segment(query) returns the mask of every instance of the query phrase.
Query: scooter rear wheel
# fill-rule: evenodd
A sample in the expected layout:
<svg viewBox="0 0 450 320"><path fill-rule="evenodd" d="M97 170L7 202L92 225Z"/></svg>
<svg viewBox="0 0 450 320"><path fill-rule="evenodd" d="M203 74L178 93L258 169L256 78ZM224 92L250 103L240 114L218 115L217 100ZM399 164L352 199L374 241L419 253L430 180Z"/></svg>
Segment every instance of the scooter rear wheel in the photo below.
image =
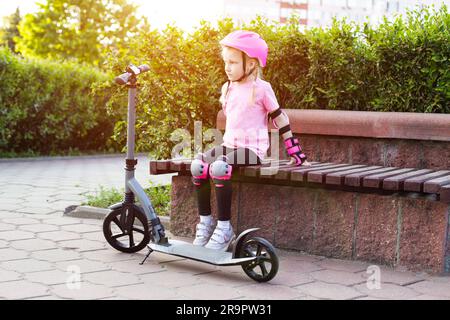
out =
<svg viewBox="0 0 450 320"><path fill-rule="evenodd" d="M243 264L242 268L249 277L258 282L267 282L274 278L278 271L279 261L274 248L270 242L263 238L259 237L253 237L243 242L241 249L240 257L256 257L256 259L248 263Z"/></svg>
<svg viewBox="0 0 450 320"><path fill-rule="evenodd" d="M108 214L104 220L103 225L103 230L104 236L108 243L114 248L122 252L129 253L137 252L143 249L150 241L150 237L147 217L145 215L141 208L135 205L131 205L126 207L125 206L115 209Z"/></svg>

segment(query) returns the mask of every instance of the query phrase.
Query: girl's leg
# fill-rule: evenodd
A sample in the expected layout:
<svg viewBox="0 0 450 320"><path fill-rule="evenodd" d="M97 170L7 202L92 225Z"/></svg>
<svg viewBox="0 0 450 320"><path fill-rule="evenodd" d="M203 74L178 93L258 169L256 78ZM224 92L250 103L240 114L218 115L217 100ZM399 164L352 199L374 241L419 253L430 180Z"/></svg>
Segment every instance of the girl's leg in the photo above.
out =
<svg viewBox="0 0 450 320"><path fill-rule="evenodd" d="M223 180L223 183L215 183L216 198L218 207L218 221L229 221L231 217L231 210L232 188L230 180ZM226 148L226 155L224 159L231 167L233 171L237 170L241 167L251 165L257 165L261 164L261 160L259 158L254 152L247 148L243 148L233 149Z"/></svg>
<svg viewBox="0 0 450 320"><path fill-rule="evenodd" d="M209 170L209 166L216 158L217 154L223 154L223 147L216 147L207 151L203 154L199 154L191 163L191 172L193 176L192 180L195 188L195 192L197 196L198 210L200 217L200 221L196 226L196 232L195 239L193 243L195 245L204 246L210 238L214 229L214 225L211 214L210 196L211 192Z"/></svg>
<svg viewBox="0 0 450 320"><path fill-rule="evenodd" d="M231 181L231 172L243 166L261 164L260 159L251 150L242 148L237 149L227 149L225 156L220 157L212 164L211 173L215 186L217 204L218 208L218 223L210 239L205 247L207 248L225 251L229 246L235 235L230 223L231 213L232 188Z"/></svg>
<svg viewBox="0 0 450 320"><path fill-rule="evenodd" d="M201 154L199 154L196 159L203 161L198 165L203 166L203 170L206 170L205 174L201 175L197 172L198 176L194 171L196 170L191 167L191 171L193 175L193 181L195 188L197 196L198 210L200 216L208 216L211 214L211 210L210 199L211 191L209 171L209 165L216 160L217 157L224 154L225 148L221 146L217 146Z"/></svg>

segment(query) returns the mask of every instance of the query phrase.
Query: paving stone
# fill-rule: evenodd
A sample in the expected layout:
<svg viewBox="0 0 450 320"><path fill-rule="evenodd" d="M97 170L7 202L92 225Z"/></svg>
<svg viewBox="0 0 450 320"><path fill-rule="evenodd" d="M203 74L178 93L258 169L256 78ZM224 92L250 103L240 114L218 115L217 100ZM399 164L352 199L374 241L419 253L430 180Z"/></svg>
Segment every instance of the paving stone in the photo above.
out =
<svg viewBox="0 0 450 320"><path fill-rule="evenodd" d="M201 276L197 276L187 275L183 273L172 272L168 271L162 271L162 272L140 275L139 277L145 284L152 285L154 284L158 286L162 286L168 288L174 288L191 285L198 284L209 281L205 277Z"/></svg>
<svg viewBox="0 0 450 320"><path fill-rule="evenodd" d="M357 284L366 283L367 279L364 279L362 275L358 273L354 273L342 271L332 270L323 270L310 273L310 276L316 280L323 282L330 283L340 284L342 285L349 286Z"/></svg>
<svg viewBox="0 0 450 320"><path fill-rule="evenodd" d="M335 259L324 259L326 260L317 261L319 262L315 263L324 269L328 269L340 271L355 272L353 273L359 272L366 271L370 265L371 264L357 261L351 261Z"/></svg>
<svg viewBox="0 0 450 320"><path fill-rule="evenodd" d="M26 279L32 282L40 283L48 286L51 285L64 284L68 281L76 282L71 278L72 272L66 272L56 269L52 270L44 271L28 273L25 276ZM82 275L80 275L80 282L82 278Z"/></svg>
<svg viewBox="0 0 450 320"><path fill-rule="evenodd" d="M303 284L314 282L314 278L312 277L310 273L302 273L286 272L283 270L279 270L275 277L270 281L270 285L271 284L285 285L291 287L297 286Z"/></svg>
<svg viewBox="0 0 450 320"><path fill-rule="evenodd" d="M295 287L295 289L299 290L300 292L310 296L323 299L344 300L354 299L365 295L358 291L353 288L337 284L330 284L318 281L315 282L306 284Z"/></svg>
<svg viewBox="0 0 450 320"><path fill-rule="evenodd" d="M26 207L22 207L14 210L15 212L29 214L48 214L53 213L58 211L54 209L46 207L33 206L33 207L28 206Z"/></svg>
<svg viewBox="0 0 450 320"><path fill-rule="evenodd" d="M15 212L19 209L23 207L23 205L21 204L9 203L5 203L6 204L2 204L2 210L8 211L11 212ZM7 196L6 194L5 196Z"/></svg>
<svg viewBox="0 0 450 320"><path fill-rule="evenodd" d="M99 226L84 224L74 224L70 225L66 225L61 227L62 230L79 233L96 232L101 232L102 234L102 228L103 227Z"/></svg>
<svg viewBox="0 0 450 320"><path fill-rule="evenodd" d="M1 240L0 241L0 248L4 248L9 247L9 243L7 241Z"/></svg>
<svg viewBox="0 0 450 320"><path fill-rule="evenodd" d="M55 225L59 226L75 224L79 224L81 221L78 219L73 218L69 217L60 217L58 218L53 218L45 219L43 222L47 224Z"/></svg>
<svg viewBox="0 0 450 320"><path fill-rule="evenodd" d="M450 278L446 277L448 279L441 279L445 281L434 281L430 280L424 281L409 285L406 287L412 289L417 292L421 294L437 296L448 298L450 298Z"/></svg>
<svg viewBox="0 0 450 320"><path fill-rule="evenodd" d="M4 210L2 207L0 210L0 219L9 218L19 217L23 215L16 213L9 211L4 211Z"/></svg>
<svg viewBox="0 0 450 320"><path fill-rule="evenodd" d="M410 299L413 300L450 300L450 298L441 296L425 295L420 295Z"/></svg>
<svg viewBox="0 0 450 320"><path fill-rule="evenodd" d="M33 233L24 231L14 230L10 230L12 231L4 231L0 232L0 239L10 241L19 240L30 239L35 237L35 235Z"/></svg>
<svg viewBox="0 0 450 320"><path fill-rule="evenodd" d="M279 268L281 271L281 269L286 272L303 273L307 273L320 270L324 268L318 265L318 264L305 261L287 260L281 260L279 264Z"/></svg>
<svg viewBox="0 0 450 320"><path fill-rule="evenodd" d="M75 283L70 283L69 286L67 284L55 285L51 287L51 292L52 294L65 299L88 300L100 299L115 296L112 289L102 285L93 284L85 282L77 282Z"/></svg>
<svg viewBox="0 0 450 320"><path fill-rule="evenodd" d="M9 224L20 225L27 225L40 223L40 221L39 220L25 217L20 217L18 218L11 218L5 219L2 221Z"/></svg>
<svg viewBox="0 0 450 320"><path fill-rule="evenodd" d="M95 250L103 249L106 247L106 243L102 243L102 242L83 239L79 239L81 240L71 240L63 241L59 242L59 245L63 248L73 249L78 251L81 252Z"/></svg>
<svg viewBox="0 0 450 320"><path fill-rule="evenodd" d="M60 270L65 271L69 270L73 268L79 268L81 274L85 274L86 273L104 271L111 270L111 267L106 264L101 262L84 259L77 259L79 260L74 260L58 262L55 263L56 267Z"/></svg>
<svg viewBox="0 0 450 320"><path fill-rule="evenodd" d="M54 269L53 265L47 262L28 258L29 259L25 259L8 261L0 263L0 266L5 269L15 271L22 273L41 271Z"/></svg>
<svg viewBox="0 0 450 320"><path fill-rule="evenodd" d="M17 260L27 258L28 254L28 252L22 250L18 250L13 248L2 248L4 249L0 249L0 261L4 261Z"/></svg>
<svg viewBox="0 0 450 320"><path fill-rule="evenodd" d="M138 260L126 260L128 261L111 262L107 264L114 270L125 272L130 272L134 274L139 275L158 272L165 271L166 269L164 265L159 264L155 263L147 262L142 265L140 265Z"/></svg>
<svg viewBox="0 0 450 320"><path fill-rule="evenodd" d="M11 281L16 280L20 280L22 277L23 276L19 273L14 271L2 269L0 269L0 282ZM1 288L1 284L0 286Z"/></svg>
<svg viewBox="0 0 450 320"><path fill-rule="evenodd" d="M304 295L297 290L284 285L276 285L269 283L258 283L260 284L255 284L244 286L237 288L239 294L244 296L250 299L277 300L283 300L292 299Z"/></svg>
<svg viewBox="0 0 450 320"><path fill-rule="evenodd" d="M47 295L45 296L36 297L24 299L25 300L67 300L54 295Z"/></svg>
<svg viewBox="0 0 450 320"><path fill-rule="evenodd" d="M47 232L39 233L38 237L44 239L55 241L73 240L81 238L80 237L80 235L76 233L72 232L62 231L49 231L51 232Z"/></svg>
<svg viewBox="0 0 450 320"><path fill-rule="evenodd" d="M81 256L79 252L72 250L65 250L61 249L56 249L44 250L42 251L34 252L30 255L34 258L39 260L43 260L53 262L66 261L75 260L79 260Z"/></svg>
<svg viewBox="0 0 450 320"><path fill-rule="evenodd" d="M24 280L14 281L6 282L2 283L0 287L0 296L9 300L14 300L44 296L49 294L49 289L45 286L40 284L34 283Z"/></svg>
<svg viewBox="0 0 450 320"><path fill-rule="evenodd" d="M201 284L192 286L182 287L175 289L178 294L187 298L187 299L200 300L227 300L239 297L243 295L235 288L230 288L225 286L210 284Z"/></svg>
<svg viewBox="0 0 450 320"><path fill-rule="evenodd" d="M380 267L380 279L381 283L388 283L395 284L403 286L421 281L427 278L423 275L416 274L412 272L402 271L404 272L397 271L383 267ZM361 277L366 280L373 274L370 272L361 272Z"/></svg>
<svg viewBox="0 0 450 320"><path fill-rule="evenodd" d="M2 223L0 223L0 232L2 231L6 231L13 230L17 227L16 226L12 224Z"/></svg>
<svg viewBox="0 0 450 320"><path fill-rule="evenodd" d="M35 251L53 249L57 247L56 243L52 241L40 239L36 238L36 239L13 241L11 243L11 247L18 249L29 251Z"/></svg>
<svg viewBox="0 0 450 320"><path fill-rule="evenodd" d="M83 275L83 281L85 281L96 284L101 284L106 286L111 287L130 285L142 283L138 276L131 273L120 272L112 270L106 271L87 274Z"/></svg>
<svg viewBox="0 0 450 320"><path fill-rule="evenodd" d="M222 270L202 274L194 276L198 279L203 283L206 284L222 285L230 287L238 287L247 285L255 283L254 281L246 275L242 269L240 273L231 272L227 272L225 268ZM185 273L177 273L183 275L188 275Z"/></svg>
<svg viewBox="0 0 450 320"><path fill-rule="evenodd" d="M58 226L45 224L39 223L41 224L25 225L19 226L20 231L21 230L28 231L36 233L54 231L59 230Z"/></svg>
<svg viewBox="0 0 450 320"><path fill-rule="evenodd" d="M384 299L390 299L401 300L413 298L419 295L417 292L407 287L399 286L399 285L384 283L380 283L380 289L369 289L367 284L357 285L352 288L354 288L365 295L372 297Z"/></svg>
<svg viewBox="0 0 450 320"><path fill-rule="evenodd" d="M95 241L104 242L106 241L105 238L103 234L103 232L85 232L87 233L82 233L80 234L83 239L85 239Z"/></svg>
<svg viewBox="0 0 450 320"><path fill-rule="evenodd" d="M177 293L173 290L161 286L145 284L139 284L135 285L114 288L114 292L121 297L128 299L137 300L171 300L177 298Z"/></svg>
<svg viewBox="0 0 450 320"><path fill-rule="evenodd" d="M88 259L93 260L101 261L106 263L111 262L140 259L140 257L135 254L129 254L121 252L111 249L101 249L101 250L82 252L82 256ZM142 261L144 257L144 255L143 254L142 257Z"/></svg>

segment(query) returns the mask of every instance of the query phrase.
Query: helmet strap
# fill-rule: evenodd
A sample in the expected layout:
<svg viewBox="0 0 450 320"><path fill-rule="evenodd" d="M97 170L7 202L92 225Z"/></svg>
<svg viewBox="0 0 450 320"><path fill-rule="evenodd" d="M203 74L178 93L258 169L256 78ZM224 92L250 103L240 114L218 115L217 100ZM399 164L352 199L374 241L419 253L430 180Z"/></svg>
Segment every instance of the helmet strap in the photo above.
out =
<svg viewBox="0 0 450 320"><path fill-rule="evenodd" d="M239 82L246 78L254 72L255 68L251 69L247 74L246 71L246 64L247 60L246 55L244 52L240 52L242 53L243 67L243 74L239 79L234 81L235 82Z"/></svg>

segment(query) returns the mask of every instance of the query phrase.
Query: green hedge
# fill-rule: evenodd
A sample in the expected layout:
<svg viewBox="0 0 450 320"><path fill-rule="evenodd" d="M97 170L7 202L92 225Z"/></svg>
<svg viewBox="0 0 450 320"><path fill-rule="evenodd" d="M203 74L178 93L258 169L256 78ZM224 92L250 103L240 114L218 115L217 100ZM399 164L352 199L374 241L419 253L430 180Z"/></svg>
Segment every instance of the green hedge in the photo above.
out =
<svg viewBox="0 0 450 320"><path fill-rule="evenodd" d="M268 43L270 49L267 67L264 71L265 77L272 85L282 107L287 108L450 113L450 16L445 6L437 10L426 8L419 11L412 11L404 18L398 18L392 21L386 20L376 27L368 24L361 26L343 21L335 21L331 27L324 29L319 28L303 31L294 18L286 25L270 23L260 18L242 27L260 33ZM238 28L229 20L222 20L215 26L203 22L194 33L186 35L181 30L171 26L161 32L153 31L131 45L132 49L127 57L115 57L109 61L117 75L127 63L148 63L152 71L142 76L137 122L139 136L137 147L143 150L152 150L157 157L164 158L170 157L170 150L176 142L170 142L169 137L176 128L184 128L193 133L194 121L202 121L204 129L214 127L216 115L220 108L218 100L221 86L226 80L223 69L218 41L228 33ZM110 111L125 120L126 91L116 91L109 103ZM122 146L125 142L125 122L117 122L115 130L115 139Z"/></svg>
<svg viewBox="0 0 450 320"><path fill-rule="evenodd" d="M91 87L93 83L101 84L105 81L109 81L111 77L97 70L91 68L69 63L63 63L32 59L25 59L11 53L8 48L2 47L0 52L0 150L3 154L13 153L49 154L60 154L88 150L107 151L118 147L110 138L113 132L114 124L116 120L107 114L106 103L110 94L108 88L93 91Z"/></svg>
<svg viewBox="0 0 450 320"><path fill-rule="evenodd" d="M281 106L287 108L419 112L450 113L450 15L444 5L438 10L426 8L410 12L407 17L383 22L376 27L368 24L361 26L343 21L335 21L330 28L303 31L294 17L287 25L281 25L259 18L241 27L259 32L270 45L268 64L264 71L265 79L271 82ZM112 84L112 77L84 67L53 62L19 59L4 48L0 53L0 150L36 150L47 152L66 150L70 148L103 150L108 149L119 150L126 144L126 121L127 89ZM162 31L153 30L130 44L127 53L119 56L111 54L105 64L112 75L119 75L128 63L149 64L152 70L141 76L137 112L137 151L149 151L158 158L169 158L172 147L180 141L171 142L170 137L175 129L187 129L192 135L195 121L202 121L204 129L215 127L216 116L221 107L218 101L221 86L226 80L218 42L227 34L240 27L225 19L214 25L204 22L190 35L171 25Z"/></svg>

